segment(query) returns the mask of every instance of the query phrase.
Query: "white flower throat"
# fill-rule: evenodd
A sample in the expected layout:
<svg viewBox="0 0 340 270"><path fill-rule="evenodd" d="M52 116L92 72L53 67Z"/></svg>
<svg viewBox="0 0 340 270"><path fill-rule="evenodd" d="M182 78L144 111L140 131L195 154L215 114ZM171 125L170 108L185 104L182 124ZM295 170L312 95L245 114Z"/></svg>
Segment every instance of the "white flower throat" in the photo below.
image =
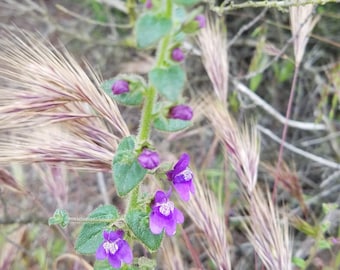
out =
<svg viewBox="0 0 340 270"><path fill-rule="evenodd" d="M171 201L167 201L167 202L159 204L160 208L159 209L160 213L165 216L169 216L174 210L174 203Z"/></svg>
<svg viewBox="0 0 340 270"><path fill-rule="evenodd" d="M189 167L187 167L184 171L180 172L177 176L183 175L184 179L184 181L187 181L192 180L193 176L193 174Z"/></svg>
<svg viewBox="0 0 340 270"><path fill-rule="evenodd" d="M118 241L112 242L107 241L103 243L103 247L106 253L115 254L118 249L118 247L116 243Z"/></svg>

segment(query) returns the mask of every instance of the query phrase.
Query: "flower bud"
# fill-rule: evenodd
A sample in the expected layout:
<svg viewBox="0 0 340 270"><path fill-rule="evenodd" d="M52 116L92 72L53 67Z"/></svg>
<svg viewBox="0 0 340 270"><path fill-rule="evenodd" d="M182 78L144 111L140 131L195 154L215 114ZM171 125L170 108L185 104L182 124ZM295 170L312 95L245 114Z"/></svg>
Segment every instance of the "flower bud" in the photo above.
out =
<svg viewBox="0 0 340 270"><path fill-rule="evenodd" d="M146 9L151 9L153 6L152 0L146 0L145 5Z"/></svg>
<svg viewBox="0 0 340 270"><path fill-rule="evenodd" d="M129 90L129 83L127 81L123 80L119 80L115 81L115 82L112 87L112 91L114 95L119 95L124 93L129 92L130 88Z"/></svg>
<svg viewBox="0 0 340 270"><path fill-rule="evenodd" d="M193 112L191 108L189 106L185 105L175 105L177 106L173 106L169 111L169 113L168 117L174 119L187 120L191 120L193 116Z"/></svg>
<svg viewBox="0 0 340 270"><path fill-rule="evenodd" d="M152 151L148 149L143 149L143 150L139 156L138 159L139 164L144 168L147 169L151 170L155 168L159 165L160 161L160 159L158 153L154 151Z"/></svg>
<svg viewBox="0 0 340 270"><path fill-rule="evenodd" d="M206 19L204 15L200 14L199 16L198 14L195 18L196 21L198 22L199 28L205 28L206 26Z"/></svg>
<svg viewBox="0 0 340 270"><path fill-rule="evenodd" d="M179 48L174 48L172 51L171 56L172 60L178 62L179 62L183 61L185 57L183 51Z"/></svg>

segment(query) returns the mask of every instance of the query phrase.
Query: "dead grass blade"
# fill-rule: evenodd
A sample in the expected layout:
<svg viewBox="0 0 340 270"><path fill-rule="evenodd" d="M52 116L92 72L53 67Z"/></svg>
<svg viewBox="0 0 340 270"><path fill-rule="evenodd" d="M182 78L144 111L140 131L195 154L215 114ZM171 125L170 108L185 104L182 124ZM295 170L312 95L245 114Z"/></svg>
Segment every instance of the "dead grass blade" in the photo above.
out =
<svg viewBox="0 0 340 270"><path fill-rule="evenodd" d="M257 178L259 159L259 140L257 131L255 127L244 125L243 127L239 128L236 122L230 115L226 108L217 102L210 99L202 106L204 113L212 123L216 133L220 138L220 139L225 146L231 162L241 182L250 194L254 188L257 182Z"/></svg>
<svg viewBox="0 0 340 270"><path fill-rule="evenodd" d="M18 255L19 248L20 248L26 231L27 227L26 225L20 227L9 235L7 236L8 242L7 242L3 245L2 250L0 256L0 269L5 270L10 270L13 262L16 258Z"/></svg>
<svg viewBox="0 0 340 270"><path fill-rule="evenodd" d="M226 31L223 27L223 16L222 18L207 16L207 24L205 28L201 29L198 38L198 43L201 50L201 54L203 61L203 63L214 89L215 93L221 102L225 104L227 102L228 86L228 63L227 44Z"/></svg>
<svg viewBox="0 0 340 270"><path fill-rule="evenodd" d="M301 63L305 50L309 37L309 35L316 24L317 20L312 18L312 14L314 6L311 4L307 5L301 6L293 6L289 8L291 27L291 31L294 38L293 45L294 43L294 51L296 62L298 65Z"/></svg>
<svg viewBox="0 0 340 270"><path fill-rule="evenodd" d="M167 267L163 269L170 269L174 270L181 269L185 269L181 254L179 249L179 245L175 237L171 238L164 238L161 250L162 261L161 265L165 267Z"/></svg>
<svg viewBox="0 0 340 270"><path fill-rule="evenodd" d="M297 199L303 212L306 217L308 213L308 209L304 201L303 194L303 193L297 173L294 169L290 169L288 165L286 163L282 162L281 166L282 167L277 170L277 168L271 165L264 163L260 165L275 179L277 178L282 187L290 193L293 197Z"/></svg>
<svg viewBox="0 0 340 270"><path fill-rule="evenodd" d="M0 187L3 186L7 187L12 190L19 193L23 193L24 191L20 185L17 182L12 175L8 173L9 172L1 168L0 169Z"/></svg>
<svg viewBox="0 0 340 270"><path fill-rule="evenodd" d="M254 189L251 194L244 194L249 204L249 224L245 224L246 233L248 238L252 244L256 253L257 253L267 270L288 270L292 269L291 261L292 253L292 246L289 232L288 217L284 214L280 216L278 208L272 202L269 191L265 196L260 189Z"/></svg>
<svg viewBox="0 0 340 270"><path fill-rule="evenodd" d="M230 251L227 239L228 231L225 225L224 210L219 206L215 196L204 183L204 180L200 179L195 178L196 194L190 200L190 201L183 204L183 208L190 217L193 223L202 231L201 240L206 245L205 248L209 256L218 268L218 269L227 270L231 269L230 256Z"/></svg>
<svg viewBox="0 0 340 270"><path fill-rule="evenodd" d="M27 163L36 162L63 162L70 163L78 168L106 170L110 167L112 158L120 138L129 135L129 130L120 113L117 106L103 91L99 90L99 79L87 63L86 65L90 78L64 48L60 52L50 44L42 43L42 37L18 30L19 34L4 31L0 43L0 92L0 132L4 132L0 137L0 164L5 164L12 161L18 161Z"/></svg>

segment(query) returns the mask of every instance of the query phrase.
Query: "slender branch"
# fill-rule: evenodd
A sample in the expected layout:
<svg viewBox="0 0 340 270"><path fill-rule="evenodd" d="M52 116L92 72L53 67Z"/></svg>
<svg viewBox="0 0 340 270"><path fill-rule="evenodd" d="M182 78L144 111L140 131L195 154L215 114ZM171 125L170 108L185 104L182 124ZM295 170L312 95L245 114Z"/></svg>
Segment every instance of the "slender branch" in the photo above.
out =
<svg viewBox="0 0 340 270"><path fill-rule="evenodd" d="M279 171L281 167L284 145L283 143L285 142L288 129L288 125L287 123L290 117L292 109L293 99L295 94L297 81L298 73L300 65L299 64L295 64L295 66L293 78L292 85L289 97L286 113L286 121L285 121L282 133L281 142L278 157L278 159L276 167L276 171L279 172ZM273 202L275 202L275 199L277 190L277 186L279 179L279 173L278 173L277 173L274 181L274 185L272 194Z"/></svg>
<svg viewBox="0 0 340 270"><path fill-rule="evenodd" d="M257 125L257 129L262 133L266 135L272 139L276 142L280 144L283 144L285 148L293 152L306 158L333 169L335 169L340 170L340 164L333 161L328 160L303 150L293 145L283 141L271 131L270 130L259 125Z"/></svg>
<svg viewBox="0 0 340 270"><path fill-rule="evenodd" d="M279 9L286 8L294 6L304 6L309 4L318 5L324 5L328 3L336 3L340 1L336 0L299 0L301 1L294 0L272 1L264 0L266 1L247 1L236 5L234 1L225 1L225 3L220 6L211 7L211 10L216 11L214 12L220 13L229 11L234 10L248 8L275 8Z"/></svg>
<svg viewBox="0 0 340 270"><path fill-rule="evenodd" d="M276 119L283 124L287 123L288 126L299 129L304 130L309 130L313 131L320 130L325 130L327 129L326 125L322 124L303 122L288 119L282 115L277 111L269 104L262 99L262 98L257 95L246 86L240 82L234 79L232 82L237 89L238 90L243 94L244 94L250 98L255 104L259 106Z"/></svg>

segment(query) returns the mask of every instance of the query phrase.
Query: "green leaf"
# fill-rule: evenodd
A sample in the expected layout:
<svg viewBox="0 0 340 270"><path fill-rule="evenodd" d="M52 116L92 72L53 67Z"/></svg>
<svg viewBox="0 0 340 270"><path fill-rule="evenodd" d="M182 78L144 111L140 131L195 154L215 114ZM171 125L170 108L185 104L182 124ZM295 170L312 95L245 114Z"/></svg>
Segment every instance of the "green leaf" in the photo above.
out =
<svg viewBox="0 0 340 270"><path fill-rule="evenodd" d="M162 241L163 235L163 233L156 235L151 232L149 228L149 218L148 214L139 210L132 210L126 214L126 222L129 227L137 238L151 251L155 251L159 248Z"/></svg>
<svg viewBox="0 0 340 270"><path fill-rule="evenodd" d="M173 1L177 4L184 5L193 5L201 1L199 0L175 0Z"/></svg>
<svg viewBox="0 0 340 270"><path fill-rule="evenodd" d="M170 132L174 132L179 131L186 128L190 127L192 124L192 122L178 119L170 119L164 117L164 116L160 116L154 120L154 127L159 130L161 131Z"/></svg>
<svg viewBox="0 0 340 270"><path fill-rule="evenodd" d="M263 76L262 74L257 74L257 75L253 77L250 79L250 83L249 85L250 89L254 91L255 92L258 88L261 82L262 82Z"/></svg>
<svg viewBox="0 0 340 270"><path fill-rule="evenodd" d="M69 223L69 216L67 212L65 210L61 209L56 209L52 218L51 216L48 221L48 225L61 225L64 229Z"/></svg>
<svg viewBox="0 0 340 270"><path fill-rule="evenodd" d="M127 194L141 182L146 174L147 170L145 169L138 163L137 158L134 152L135 146L134 138L130 136L125 138L121 141L119 145L116 153L113 160L113 179L115 183L117 190L119 196L123 196Z"/></svg>
<svg viewBox="0 0 340 270"><path fill-rule="evenodd" d="M305 261L301 258L295 257L292 258L292 263L300 268L304 269L307 265Z"/></svg>
<svg viewBox="0 0 340 270"><path fill-rule="evenodd" d="M177 65L166 68L156 68L149 72L149 80L156 88L158 92L171 101L176 102L184 87L185 81L185 74L181 67Z"/></svg>
<svg viewBox="0 0 340 270"><path fill-rule="evenodd" d="M145 14L139 18L136 24L137 46L141 48L145 48L153 45L169 32L171 30L172 24L171 20L168 18L162 17L159 15L149 14Z"/></svg>
<svg viewBox="0 0 340 270"><path fill-rule="evenodd" d="M318 247L320 250L325 249L331 249L332 247L332 245L330 241L326 239L322 239L317 242Z"/></svg>
<svg viewBox="0 0 340 270"><path fill-rule="evenodd" d="M82 227L78 237L75 244L75 248L79 253L84 254L91 254L95 253L100 244L102 243L103 239L102 233L105 227L116 220L119 216L117 209L112 205L103 205L95 209L88 217L88 219L93 219L93 223L85 223ZM101 222L99 220L108 220Z"/></svg>
<svg viewBox="0 0 340 270"><path fill-rule="evenodd" d="M142 80L141 82L137 82L129 81L130 92L129 90L129 92L118 95L114 95L112 92L112 87L115 81L119 80L120 79L125 79L120 77L116 77L105 81L101 84L101 89L103 89L105 93L118 102L125 105L133 106L140 105L142 102L143 98L142 87L143 89Z"/></svg>
<svg viewBox="0 0 340 270"><path fill-rule="evenodd" d="M94 264L94 270L110 270L114 269L127 270L139 270L135 267L130 265L123 264L121 268L114 268L109 264L108 260L96 260Z"/></svg>

